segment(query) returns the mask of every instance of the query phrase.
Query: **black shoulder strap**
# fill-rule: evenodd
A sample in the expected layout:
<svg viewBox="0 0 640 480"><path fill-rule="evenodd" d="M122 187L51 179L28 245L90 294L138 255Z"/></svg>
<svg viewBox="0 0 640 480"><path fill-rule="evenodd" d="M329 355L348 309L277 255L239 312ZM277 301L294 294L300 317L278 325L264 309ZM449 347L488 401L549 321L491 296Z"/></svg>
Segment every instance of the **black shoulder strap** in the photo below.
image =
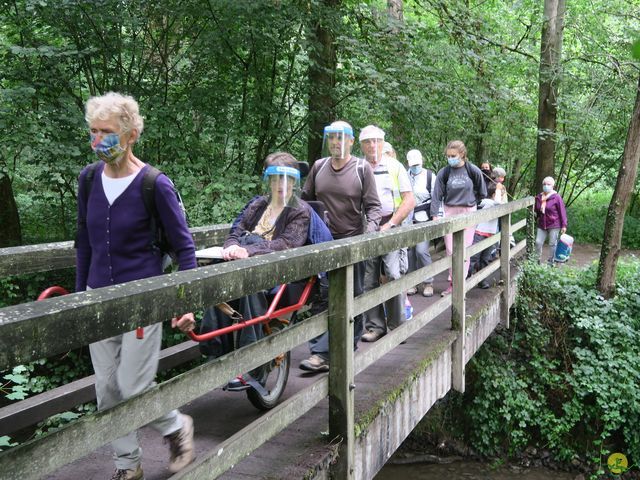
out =
<svg viewBox="0 0 640 480"><path fill-rule="evenodd" d="M469 177L471 179L474 186L474 192L478 203L480 202L481 198L480 199L481 186L480 182L484 182L481 175L477 175L477 172L473 171L471 166L467 160L465 163L466 170Z"/></svg>
<svg viewBox="0 0 640 480"><path fill-rule="evenodd" d="M142 195L145 208L152 218L157 216L157 212L155 202L155 186L157 177L163 173L156 168L149 165L147 170L144 174L142 182Z"/></svg>
<svg viewBox="0 0 640 480"><path fill-rule="evenodd" d="M163 173L153 166L149 165L143 176L142 185L142 197L145 208L150 217L150 226L151 238L150 243L153 248L161 248L161 235L160 231L161 225L155 202L155 188L157 177Z"/></svg>
<svg viewBox="0 0 640 480"><path fill-rule="evenodd" d="M87 172L84 179L84 190L83 201L85 205L85 211L86 209L91 189L92 189L95 173L101 161L98 161L91 164L87 167Z"/></svg>

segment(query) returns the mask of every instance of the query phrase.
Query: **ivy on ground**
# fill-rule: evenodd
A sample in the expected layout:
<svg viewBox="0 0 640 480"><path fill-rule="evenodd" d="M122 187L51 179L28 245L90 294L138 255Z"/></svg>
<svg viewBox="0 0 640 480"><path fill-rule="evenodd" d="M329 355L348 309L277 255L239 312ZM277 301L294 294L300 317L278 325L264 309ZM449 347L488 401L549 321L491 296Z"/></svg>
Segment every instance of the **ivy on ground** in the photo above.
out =
<svg viewBox="0 0 640 480"><path fill-rule="evenodd" d="M597 473L603 473L607 456L612 452L623 452L633 464L640 462L640 389L638 385L640 377L640 261L633 259L620 262L618 274L618 295L610 300L603 299L594 288L596 271L595 266L580 270L568 268L550 268L531 263L525 266L521 279L511 329L496 333L470 363L468 392L463 399L464 424L474 427L467 432L468 440L477 451L488 456L505 455L514 456L530 446L547 449L559 460L569 461L577 456L589 460Z"/></svg>

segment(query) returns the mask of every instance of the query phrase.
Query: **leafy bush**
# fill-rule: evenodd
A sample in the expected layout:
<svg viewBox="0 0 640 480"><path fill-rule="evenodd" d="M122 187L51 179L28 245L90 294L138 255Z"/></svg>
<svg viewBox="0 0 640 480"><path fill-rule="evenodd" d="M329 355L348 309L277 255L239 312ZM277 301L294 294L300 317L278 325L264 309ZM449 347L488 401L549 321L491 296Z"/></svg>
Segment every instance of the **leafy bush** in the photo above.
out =
<svg viewBox="0 0 640 480"><path fill-rule="evenodd" d="M640 390L637 383L640 376L640 262L636 258L621 263L618 275L618 296L610 300L603 299L593 287L596 273L594 266L584 270L556 269L530 264L525 266L512 319L513 328L494 335L469 364L470 386L461 411L467 425L474 426L468 433L468 439L477 450L486 455L517 454L529 445L549 449L557 458L567 461L577 455L586 457L600 470L604 458L613 451L622 451L636 464L640 458L640 435L636 427L640 424Z"/></svg>
<svg viewBox="0 0 640 480"><path fill-rule="evenodd" d="M612 195L612 191L598 191L583 194L567 209L568 223L568 233L574 237L576 242L598 244L602 243L605 222L609 205ZM632 249L640 249L640 219L628 214L625 219L622 241L622 247Z"/></svg>

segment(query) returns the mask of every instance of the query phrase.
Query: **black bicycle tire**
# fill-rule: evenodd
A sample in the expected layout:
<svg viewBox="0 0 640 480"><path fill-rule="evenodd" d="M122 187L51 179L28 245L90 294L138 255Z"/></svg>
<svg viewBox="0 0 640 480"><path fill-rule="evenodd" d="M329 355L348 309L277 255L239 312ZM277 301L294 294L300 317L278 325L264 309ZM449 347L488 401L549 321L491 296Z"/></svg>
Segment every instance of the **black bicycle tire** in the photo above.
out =
<svg viewBox="0 0 640 480"><path fill-rule="evenodd" d="M275 386L271 389L269 397L265 397L253 388L249 388L246 392L249 400L256 408L262 411L266 411L275 407L278 403L286 387L288 379L291 361L291 357L290 352L286 352L277 367L268 371L267 376L273 375L277 369L278 377ZM267 378L263 379L257 379L258 381L263 380L265 383Z"/></svg>

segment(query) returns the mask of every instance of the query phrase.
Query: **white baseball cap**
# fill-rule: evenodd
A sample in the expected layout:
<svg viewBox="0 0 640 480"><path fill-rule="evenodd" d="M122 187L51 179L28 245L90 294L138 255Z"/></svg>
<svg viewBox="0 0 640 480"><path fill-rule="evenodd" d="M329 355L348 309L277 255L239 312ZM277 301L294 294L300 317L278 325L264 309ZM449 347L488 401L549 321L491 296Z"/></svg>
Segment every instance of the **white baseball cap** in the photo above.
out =
<svg viewBox="0 0 640 480"><path fill-rule="evenodd" d="M421 165L423 162L423 158L420 151L416 149L411 149L407 154L407 162L409 166Z"/></svg>
<svg viewBox="0 0 640 480"><path fill-rule="evenodd" d="M380 128L373 125L368 125L361 130L359 137L359 141L361 142L365 140L372 139L377 139L384 140L385 136L385 132Z"/></svg>

